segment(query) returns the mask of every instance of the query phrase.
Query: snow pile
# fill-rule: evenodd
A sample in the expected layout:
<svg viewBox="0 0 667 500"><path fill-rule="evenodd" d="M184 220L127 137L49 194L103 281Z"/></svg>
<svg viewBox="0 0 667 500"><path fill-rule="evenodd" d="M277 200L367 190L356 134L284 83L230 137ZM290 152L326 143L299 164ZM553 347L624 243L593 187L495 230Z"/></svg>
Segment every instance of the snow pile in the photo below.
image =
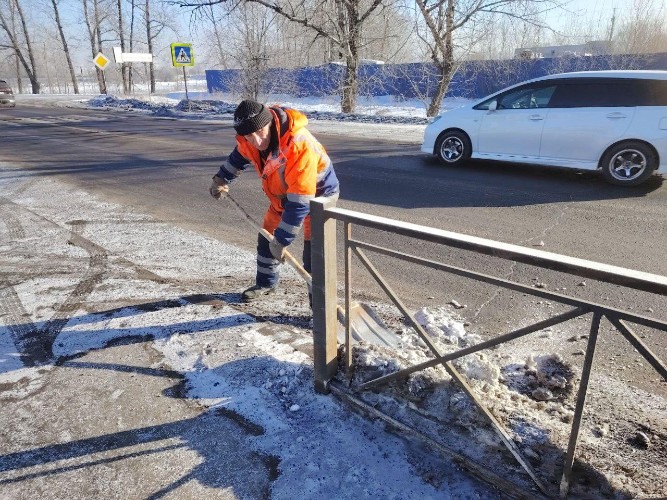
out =
<svg viewBox="0 0 667 500"><path fill-rule="evenodd" d="M572 363L582 357L565 358L559 353L531 350L528 342L518 340L460 358L452 362L482 404L507 432L522 454L536 470L541 480L557 492L564 455L568 445L575 407L577 380L581 367ZM594 373L589 388L588 406L583 420L577 456L580 460L571 491L573 497L595 497L600 494L615 498L623 498L652 495L662 488L651 480L652 475L665 479L664 459L657 459L667 448L667 444L656 420L667 417L663 398L625 385L604 375ZM360 393L364 401L440 443L497 472L510 470L515 461L472 399L455 384L443 367L439 365ZM353 388L374 378L435 358L427 346L411 328L401 327L402 349L396 353L361 343L353 348L354 369ZM420 309L414 316L437 349L446 354L479 343L481 338L467 332L461 320L446 307ZM522 481L521 476L513 475L513 481ZM527 480L523 485L530 489L531 483Z"/></svg>
<svg viewBox="0 0 667 500"><path fill-rule="evenodd" d="M89 103L92 107L116 108L126 110L152 110L166 105L162 104L157 105L138 99L131 98L123 99L119 99L110 95L100 95L90 100Z"/></svg>
<svg viewBox="0 0 667 500"><path fill-rule="evenodd" d="M572 392L573 371L558 354L530 354L523 365L509 364L502 367L483 352L477 352L452 361L454 366L473 383L488 384L495 387L500 383L517 392L525 394L531 394L537 391L538 396L542 394L542 390L550 391L550 396L546 398L537 397L533 394L533 399L542 401L555 398L551 391L562 399ZM376 373L388 374L403 368L425 362L435 356L427 345L411 327L403 327L400 332L403 348L397 352L362 343L356 346L355 351L356 370L365 374L365 379L375 378L367 375L370 368ZM452 353L462 348L474 346L481 342L481 336L466 332L463 321L445 307L433 308L423 307L414 314L415 319L427 334L429 342L442 354ZM447 382L450 378L441 368L439 380Z"/></svg>
<svg viewBox="0 0 667 500"><path fill-rule="evenodd" d="M357 123L420 125L426 125L430 119L426 118L424 103L420 101L395 103L391 96L370 99L360 98L356 113L340 113L340 103L334 100L327 105L319 101L313 102L308 99L297 99L291 96L273 95L265 99L268 104L295 108L305 113L310 120ZM235 96L199 93L192 93L196 98L187 100L182 93L174 93L172 99L161 99L150 96L149 101L133 98L123 98L107 95L101 95L88 101L90 107L97 108L144 111L162 117L196 118L197 115L203 115L209 118L216 116L231 118L239 99ZM472 101L461 98L451 98L443 101L442 110L454 109Z"/></svg>
<svg viewBox="0 0 667 500"><path fill-rule="evenodd" d="M128 110L147 111L158 116L175 116L186 117L190 113L199 113L207 115L222 115L228 117L233 114L237 104L223 101L207 100L182 100L174 104L162 102L154 103L131 98L125 99L109 96L99 96L89 101L90 106L96 108L114 108L122 110ZM324 111L304 109L304 107L299 107L310 119L319 120L365 123L376 123L425 125L428 121L426 117L413 116L402 114L394 115L380 112L376 114L354 113L347 114L333 111Z"/></svg>
<svg viewBox="0 0 667 500"><path fill-rule="evenodd" d="M429 347L412 328L403 327L399 333L401 338L401 350L395 351L364 343L357 344L353 347L354 383L359 384L427 361L435 357ZM460 348L475 345L481 340L479 336L467 333L461 319L454 316L444 307L430 309L422 308L413 316L427 334L430 343L443 354L454 352ZM452 377L439 365L407 375L407 385L401 388L401 382L393 383L391 387L408 400L422 399L444 384L448 385ZM453 364L470 382L480 386L496 386L501 376L501 369L489 360L485 354L480 352L468 355L455 360Z"/></svg>
<svg viewBox="0 0 667 500"><path fill-rule="evenodd" d="M415 313L415 318L428 334L435 339L445 339L449 343L457 345L466 338L466 333L462 322L454 320L443 308L437 309L431 312L426 308L422 308Z"/></svg>

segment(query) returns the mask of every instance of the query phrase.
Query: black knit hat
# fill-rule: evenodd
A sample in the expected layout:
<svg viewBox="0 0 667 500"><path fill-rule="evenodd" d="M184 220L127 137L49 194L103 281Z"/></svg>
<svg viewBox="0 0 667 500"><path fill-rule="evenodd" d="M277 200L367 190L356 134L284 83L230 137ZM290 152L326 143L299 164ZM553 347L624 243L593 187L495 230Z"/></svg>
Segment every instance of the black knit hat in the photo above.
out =
<svg viewBox="0 0 667 500"><path fill-rule="evenodd" d="M264 105L252 100L243 100L237 107L234 113L234 127L237 133L242 136L250 134L262 128L271 122L273 118L271 113Z"/></svg>

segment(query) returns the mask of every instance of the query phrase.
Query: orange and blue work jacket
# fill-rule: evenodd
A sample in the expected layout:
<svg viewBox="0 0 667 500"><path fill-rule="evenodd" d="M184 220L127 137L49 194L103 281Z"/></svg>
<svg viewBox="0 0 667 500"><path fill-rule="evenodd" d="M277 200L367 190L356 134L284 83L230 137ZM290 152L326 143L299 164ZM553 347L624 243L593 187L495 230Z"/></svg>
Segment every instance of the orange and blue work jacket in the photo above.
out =
<svg viewBox="0 0 667 500"><path fill-rule="evenodd" d="M333 196L339 192L339 184L331 161L324 148L306 129L307 117L298 111L288 108L272 107L271 141L267 151L261 153L242 136L236 135L237 145L221 167L217 175L230 182L236 179L249 165L253 165L261 178L263 190L269 199L270 205L265 217L263 226L284 246L290 245L304 224L304 239L310 240L309 204L311 199L321 196Z"/></svg>

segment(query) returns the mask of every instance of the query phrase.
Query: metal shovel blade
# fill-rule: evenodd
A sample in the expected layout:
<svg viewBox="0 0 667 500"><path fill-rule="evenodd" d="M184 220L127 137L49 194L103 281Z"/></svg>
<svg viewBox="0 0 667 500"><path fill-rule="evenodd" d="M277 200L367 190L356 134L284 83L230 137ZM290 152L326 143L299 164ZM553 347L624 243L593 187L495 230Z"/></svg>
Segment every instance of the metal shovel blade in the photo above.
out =
<svg viewBox="0 0 667 500"><path fill-rule="evenodd" d="M396 333L389 330L376 315L370 306L364 303L354 302L350 308L350 315L351 335L354 340L364 342L391 349L398 349L400 342L400 338ZM340 343L344 343L344 329L339 329L338 339Z"/></svg>

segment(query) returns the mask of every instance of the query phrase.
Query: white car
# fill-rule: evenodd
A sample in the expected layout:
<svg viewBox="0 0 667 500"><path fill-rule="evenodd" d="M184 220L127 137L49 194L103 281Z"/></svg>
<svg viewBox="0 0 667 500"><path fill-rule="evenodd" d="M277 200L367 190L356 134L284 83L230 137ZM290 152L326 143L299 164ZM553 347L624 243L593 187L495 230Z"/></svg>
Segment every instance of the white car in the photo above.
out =
<svg viewBox="0 0 667 500"><path fill-rule="evenodd" d="M470 158L483 159L588 170L600 169L606 180L617 185L638 185L655 173L667 173L667 71L592 71L549 75L512 86L471 104L445 112L434 119L426 128L421 151L436 155L444 165L457 165Z"/></svg>
<svg viewBox="0 0 667 500"><path fill-rule="evenodd" d="M12 90L8 83L4 80L0 80L0 106L15 107L15 98Z"/></svg>

